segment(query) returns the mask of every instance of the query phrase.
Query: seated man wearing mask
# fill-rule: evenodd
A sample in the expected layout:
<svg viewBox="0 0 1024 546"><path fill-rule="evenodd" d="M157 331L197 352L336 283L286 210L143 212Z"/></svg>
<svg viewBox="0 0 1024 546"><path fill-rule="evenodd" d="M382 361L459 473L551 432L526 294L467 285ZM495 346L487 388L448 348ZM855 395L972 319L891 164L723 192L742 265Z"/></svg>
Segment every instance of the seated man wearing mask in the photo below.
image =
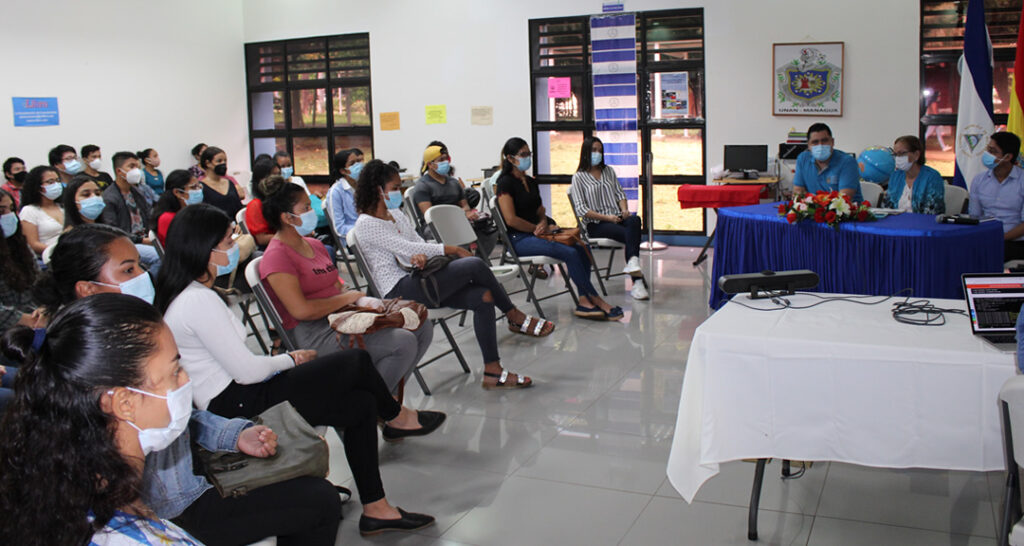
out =
<svg viewBox="0 0 1024 546"><path fill-rule="evenodd" d="M1004 236L1004 261L1024 259L1024 170L1016 165L1017 158L1020 147L1020 140L1014 133L998 132L993 134L982 156L982 161L987 170L977 175L970 185L969 214L974 217L994 217L1003 224Z"/></svg>
<svg viewBox="0 0 1024 546"><path fill-rule="evenodd" d="M858 166L855 158L848 153L835 149L831 130L825 123L813 123L808 130L808 149L799 155L793 181L795 198L805 193L829 192L836 191L848 195L855 203L863 200L860 187Z"/></svg>

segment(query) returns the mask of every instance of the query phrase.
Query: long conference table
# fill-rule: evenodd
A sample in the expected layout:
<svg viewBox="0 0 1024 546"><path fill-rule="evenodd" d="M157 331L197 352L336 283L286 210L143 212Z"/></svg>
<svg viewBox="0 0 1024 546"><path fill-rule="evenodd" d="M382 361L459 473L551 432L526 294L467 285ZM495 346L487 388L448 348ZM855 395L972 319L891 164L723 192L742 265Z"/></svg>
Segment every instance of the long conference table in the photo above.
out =
<svg viewBox="0 0 1024 546"><path fill-rule="evenodd" d="M909 287L915 297L961 298L960 276L964 273L1001 272L1003 267L1002 226L995 220L976 225L938 224L934 216L908 213L890 216L871 222L850 222L842 224L839 230L807 220L791 225L778 214L778 203L718 209L712 280L731 274L802 269L814 270L820 277L819 291L850 294L890 295ZM709 305L716 310L728 297L717 288L717 281L712 287Z"/></svg>
<svg viewBox="0 0 1024 546"><path fill-rule="evenodd" d="M988 471L1004 469L997 396L1004 381L1016 373L1015 354L999 350L973 335L967 317L948 314L944 326L915 326L896 322L891 315L892 299L872 306L834 300L806 309L783 309L768 300L753 300L739 294L697 328L690 348L667 472L671 483L686 501L691 503L703 483L717 474L721 462L758 458L750 509L748 537L756 538L757 505L765 460L835 461L875 467ZM794 308L821 302L827 295L798 294L786 297ZM964 300L930 300L939 307L966 309ZM877 302L884 298L860 298L861 302Z"/></svg>

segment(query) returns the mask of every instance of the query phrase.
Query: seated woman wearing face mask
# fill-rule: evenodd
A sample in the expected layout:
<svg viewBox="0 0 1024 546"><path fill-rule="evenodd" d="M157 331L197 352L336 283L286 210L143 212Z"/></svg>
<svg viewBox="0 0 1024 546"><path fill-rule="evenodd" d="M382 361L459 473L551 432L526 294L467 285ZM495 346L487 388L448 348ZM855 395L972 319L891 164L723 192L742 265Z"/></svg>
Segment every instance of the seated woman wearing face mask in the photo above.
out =
<svg viewBox="0 0 1024 546"><path fill-rule="evenodd" d="M907 212L935 215L945 213L945 181L935 169L925 165L924 148L917 136L907 135L896 139L893 146L895 169L889 180L887 191L884 200L888 202L885 206ZM957 214L961 211L950 211Z"/></svg>

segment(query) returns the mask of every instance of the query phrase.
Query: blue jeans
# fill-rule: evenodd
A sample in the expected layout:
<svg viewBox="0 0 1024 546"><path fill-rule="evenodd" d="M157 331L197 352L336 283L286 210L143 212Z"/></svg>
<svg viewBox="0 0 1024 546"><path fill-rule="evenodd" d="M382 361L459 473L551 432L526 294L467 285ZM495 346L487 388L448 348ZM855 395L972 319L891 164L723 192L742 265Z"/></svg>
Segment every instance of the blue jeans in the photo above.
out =
<svg viewBox="0 0 1024 546"><path fill-rule="evenodd" d="M639 216L631 215L620 223L606 222L602 221L587 223L587 232L590 237L612 239L626 245L624 251L627 262L631 257L638 257L641 239L641 220Z"/></svg>
<svg viewBox="0 0 1024 546"><path fill-rule="evenodd" d="M0 414L1 416L9 403L13 400L14 394L13 386L18 371L18 367L6 366L6 373L2 376L0 376Z"/></svg>
<svg viewBox="0 0 1024 546"><path fill-rule="evenodd" d="M580 296L597 296L597 292L590 281L591 263L586 249L580 245L571 246L545 240L530 234L519 232L511 232L509 235L516 253L522 256L548 256L565 262L571 279L575 285Z"/></svg>
<svg viewBox="0 0 1024 546"><path fill-rule="evenodd" d="M161 262L155 247L151 245L141 244L135 244L136 248L139 254L140 263L150 272L154 279L158 273Z"/></svg>

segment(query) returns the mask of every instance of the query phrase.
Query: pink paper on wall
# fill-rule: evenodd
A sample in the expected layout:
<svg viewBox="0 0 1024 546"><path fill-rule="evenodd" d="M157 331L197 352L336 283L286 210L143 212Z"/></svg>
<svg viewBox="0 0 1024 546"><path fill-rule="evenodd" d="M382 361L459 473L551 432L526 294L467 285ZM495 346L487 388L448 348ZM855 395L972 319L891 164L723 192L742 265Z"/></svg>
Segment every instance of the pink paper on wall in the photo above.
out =
<svg viewBox="0 0 1024 546"><path fill-rule="evenodd" d="M571 97L571 77L550 77L548 80L548 98L567 98Z"/></svg>

